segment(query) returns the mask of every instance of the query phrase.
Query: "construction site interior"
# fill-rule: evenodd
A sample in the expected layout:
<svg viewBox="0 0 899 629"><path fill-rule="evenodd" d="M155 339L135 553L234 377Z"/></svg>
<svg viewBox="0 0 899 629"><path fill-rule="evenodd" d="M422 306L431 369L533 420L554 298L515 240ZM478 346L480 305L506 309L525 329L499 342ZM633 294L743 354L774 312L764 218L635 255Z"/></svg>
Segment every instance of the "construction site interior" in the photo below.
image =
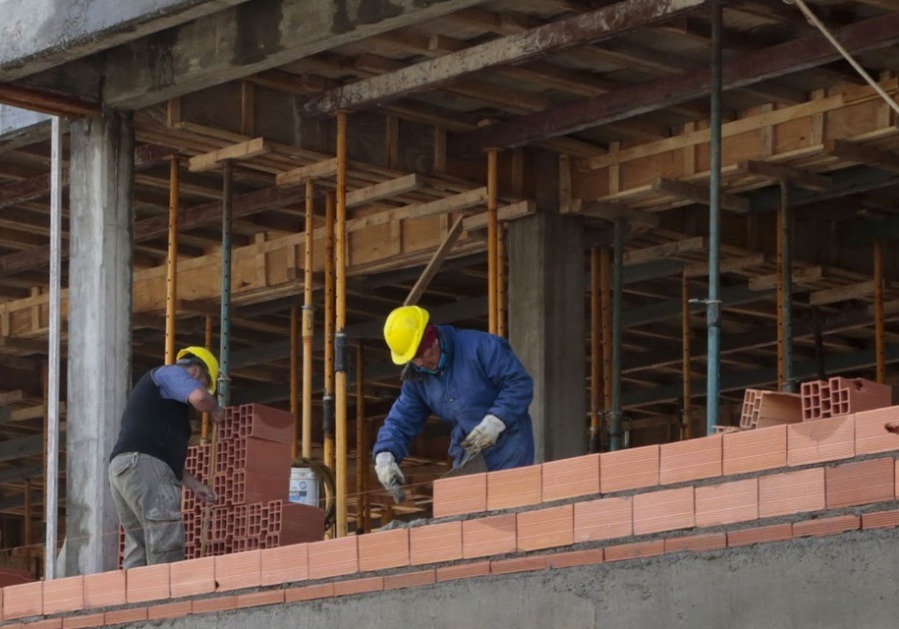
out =
<svg viewBox="0 0 899 629"><path fill-rule="evenodd" d="M866 475L889 474L885 495L831 500L832 461L899 450L899 438L886 432L899 360L899 258L891 243L899 234L899 8L893 0L457 0L373 2L262 0L136 2L131 9L96 0L106 14L12 1L0 41L0 566L25 581L44 578L46 500L58 501L59 539L119 533L86 513L105 487L105 464L128 388L148 370L171 360L171 348L203 344L222 357L232 427L217 432L198 414L187 467L208 478L246 474L215 488L233 498L213 518L186 495L184 513L192 541L188 558L270 548L316 539L358 537L352 556L363 562L363 539L387 524L528 507L555 500L742 474L800 466L828 509L896 501L893 455L854 462ZM489 503L488 476L439 480L450 469L448 425L432 417L404 460L406 500L397 505L372 473L371 445L401 386L400 372L381 337L385 316L404 301L428 308L433 321L505 335L533 378L537 465L519 470L512 498ZM628 504L627 536L702 526L701 485L675 486L670 501ZM533 525L534 544L518 512L516 543L494 533L492 549L445 556L464 559L561 545L540 538L562 517L575 532L566 544L617 537L593 532L566 503ZM288 525L290 468L309 467L322 479L316 519ZM762 433L775 462L728 468L729 440ZM792 450L819 423L854 445L851 453ZM45 607L3 608L9 619L58 614L44 589ZM60 419L58 477L46 477L54 415ZM658 519L689 490L690 516L669 526ZM864 515L839 511L839 532L862 526ZM617 461L631 480L618 482L599 460ZM587 484L552 495L552 478ZM709 517L709 526L753 520ZM695 471L708 455L718 472ZM58 208L59 241L54 241L52 207ZM216 469L209 468L211 447L219 447ZM769 518L794 512L774 505ZM601 527L618 521L603 510ZM756 519L767 504L756 494Z"/></svg>

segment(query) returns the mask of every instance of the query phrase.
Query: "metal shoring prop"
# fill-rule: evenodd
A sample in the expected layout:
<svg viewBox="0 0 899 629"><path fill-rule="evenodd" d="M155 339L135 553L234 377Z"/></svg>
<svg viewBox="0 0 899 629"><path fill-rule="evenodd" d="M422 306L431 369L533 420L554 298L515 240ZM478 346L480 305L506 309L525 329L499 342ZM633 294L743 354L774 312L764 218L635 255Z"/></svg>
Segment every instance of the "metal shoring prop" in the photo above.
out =
<svg viewBox="0 0 899 629"><path fill-rule="evenodd" d="M335 272L336 293L335 316L335 425L336 445L335 452L336 498L337 502L336 519L336 537L344 537L347 533L347 504L348 458L347 422L348 354L346 329L346 271L347 249L347 217L346 194L347 162L347 113L342 111L337 113L337 166L336 205Z"/></svg>
<svg viewBox="0 0 899 629"><path fill-rule="evenodd" d="M47 441L45 513L46 526L45 530L44 579L54 579L56 575L56 549L58 533L59 432L59 422L61 323L61 271L62 249L62 120L57 116L53 116L51 124L51 189L49 299L49 334L47 392Z"/></svg>
<svg viewBox="0 0 899 629"><path fill-rule="evenodd" d="M230 379L229 375L230 341L231 272L232 252L232 214L233 208L232 163L226 159L223 163L222 241L222 253L220 335L220 353L219 360L220 368L217 386L218 405L225 408L230 405ZM217 460L218 423L214 422L211 441L209 482L213 481L216 472ZM201 531L200 557L205 557L209 532L209 524L211 505L207 504L204 509Z"/></svg>

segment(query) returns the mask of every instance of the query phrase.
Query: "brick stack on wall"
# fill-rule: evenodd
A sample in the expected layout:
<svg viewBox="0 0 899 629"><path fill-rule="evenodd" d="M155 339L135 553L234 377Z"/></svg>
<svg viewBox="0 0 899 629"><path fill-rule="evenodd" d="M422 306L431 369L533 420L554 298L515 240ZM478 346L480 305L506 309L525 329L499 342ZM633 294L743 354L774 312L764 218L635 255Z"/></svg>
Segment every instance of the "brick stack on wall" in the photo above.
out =
<svg viewBox="0 0 899 629"><path fill-rule="evenodd" d="M823 380L816 380L802 383L799 394L754 389L745 390L739 430L747 430L785 424L792 424L849 415L859 412L889 407L892 403L892 390L890 386L859 378L847 378L839 376Z"/></svg>
<svg viewBox="0 0 899 629"><path fill-rule="evenodd" d="M288 502L291 467L291 443L294 431L293 417L290 413L257 404L227 407L216 445L215 470L211 470L212 458L210 445L191 446L185 468L206 484L211 484L219 499L217 504L209 509L206 555L211 556L323 539L324 530L324 512L318 508ZM205 506L186 490L181 497L186 536L186 558L200 557Z"/></svg>
<svg viewBox="0 0 899 629"><path fill-rule="evenodd" d="M190 446L184 468L199 480L212 487L218 496L218 502L208 510L205 556L223 555L248 550L272 548L284 545L321 540L324 534L324 511L319 508L288 502L291 467L291 443L294 433L293 418L290 413L258 404L226 407L224 420L219 429L213 470L212 446L208 444ZM185 488L182 492L182 511L186 540L185 559L201 557L204 516L208 508ZM120 550L124 551L124 532L120 533Z"/></svg>

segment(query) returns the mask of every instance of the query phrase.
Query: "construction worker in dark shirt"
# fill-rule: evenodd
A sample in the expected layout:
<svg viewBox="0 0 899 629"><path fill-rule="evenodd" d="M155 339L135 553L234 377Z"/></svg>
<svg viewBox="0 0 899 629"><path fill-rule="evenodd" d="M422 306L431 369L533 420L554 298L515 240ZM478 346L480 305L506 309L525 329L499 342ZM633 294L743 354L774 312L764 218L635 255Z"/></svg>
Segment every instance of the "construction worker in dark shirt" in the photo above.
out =
<svg viewBox="0 0 899 629"><path fill-rule="evenodd" d="M189 347L178 352L175 364L158 367L145 374L134 387L127 401L118 438L110 457L108 476L116 510L125 532L124 568L178 561L185 558L185 536L181 513L181 486L185 486L204 502L212 504L217 500L214 491L184 469L191 429L190 420L190 406L201 412L209 412L214 422L221 422L224 415L214 396L219 367L215 356L203 347Z"/></svg>

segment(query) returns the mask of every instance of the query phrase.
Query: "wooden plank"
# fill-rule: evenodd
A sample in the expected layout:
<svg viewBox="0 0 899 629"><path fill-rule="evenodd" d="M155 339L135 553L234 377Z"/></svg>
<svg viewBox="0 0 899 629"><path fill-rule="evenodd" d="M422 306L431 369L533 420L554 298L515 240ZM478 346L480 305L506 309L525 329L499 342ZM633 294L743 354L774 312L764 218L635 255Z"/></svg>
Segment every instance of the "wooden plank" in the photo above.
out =
<svg viewBox="0 0 899 629"><path fill-rule="evenodd" d="M625 265L633 265L646 263L668 258L687 253L693 253L706 250L707 246L707 239L702 236L695 237L655 246L625 252L623 257Z"/></svg>
<svg viewBox="0 0 899 629"><path fill-rule="evenodd" d="M346 192L346 207L351 208L404 194L419 189L424 186L424 179L419 174L412 174Z"/></svg>
<svg viewBox="0 0 899 629"><path fill-rule="evenodd" d="M332 158L304 166L288 171L276 175L276 183L280 186L298 184L306 181L306 179L319 179L332 177L336 175L337 169L337 158Z"/></svg>
<svg viewBox="0 0 899 629"><path fill-rule="evenodd" d="M625 205L602 201L583 202L578 199L574 204L573 211L611 221L622 219L626 221L634 228L639 230L654 229L658 227L661 219L658 215L631 208Z"/></svg>
<svg viewBox="0 0 899 629"><path fill-rule="evenodd" d="M260 137L232 145L190 158L189 167L192 172L200 172L217 167L221 161L247 159L270 152L271 147L268 141Z"/></svg>
<svg viewBox="0 0 899 629"><path fill-rule="evenodd" d="M876 167L887 171L899 173L899 154L843 140L828 140L825 144L826 151L842 159Z"/></svg>
<svg viewBox="0 0 899 629"><path fill-rule="evenodd" d="M23 401L25 398L25 393L21 390L13 390L11 391L6 391L0 392L0 406L6 405Z"/></svg>
<svg viewBox="0 0 899 629"><path fill-rule="evenodd" d="M478 154L486 148L508 148L527 144L638 116L707 96L711 79L711 69L704 67L696 70L654 81L642 83L587 100L564 104L533 114L466 132L454 138L450 148L456 153L466 155ZM821 65L841 58L839 53L823 36L817 34L745 54L723 63L724 90L743 87ZM894 45L899 39L899 11L891 14L867 20L841 28L838 34L841 43L852 53Z"/></svg>
<svg viewBox="0 0 899 629"><path fill-rule="evenodd" d="M792 275L792 281L794 285L798 285L805 284L821 280L823 277L823 269L819 266L804 268L794 269ZM778 276L774 274L761 276L750 278L748 284L750 290L759 291L765 291L775 289L777 285L777 280Z"/></svg>
<svg viewBox="0 0 899 629"><path fill-rule="evenodd" d="M436 274L463 230L463 217L458 217L453 225L427 265L404 301L404 305L413 305L417 304L422 295Z"/></svg>
<svg viewBox="0 0 899 629"><path fill-rule="evenodd" d="M826 176L779 164L754 160L739 163L738 170L746 173L758 175L777 181L786 181L796 186L812 190L825 191L831 188L831 179Z"/></svg>
<svg viewBox="0 0 899 629"><path fill-rule="evenodd" d="M651 186L652 190L692 201L705 205L709 204L710 192L708 186L669 179L659 178L654 181ZM749 212L751 201L738 195L721 193L720 198L720 204L722 209L743 213Z"/></svg>
<svg viewBox="0 0 899 629"><path fill-rule="evenodd" d="M733 258L726 258L720 262L720 273L736 272L764 264L765 258L763 252L749 255ZM709 264L706 262L690 263L684 267L684 272L689 277L704 277L709 275Z"/></svg>
<svg viewBox="0 0 899 629"><path fill-rule="evenodd" d="M477 189L425 203L409 205L392 210L384 211L347 221L347 232L353 232L373 226L411 218L420 218L450 212L455 212L467 210L474 206L486 203L487 194L485 186Z"/></svg>
<svg viewBox="0 0 899 629"><path fill-rule="evenodd" d="M644 26L662 21L707 4L707 0L669 0L665 3L654 0L626 0L618 3L519 33L468 48L385 74L379 75L325 92L307 100L303 107L304 114L311 116L329 114L340 110L379 105L402 98L412 92L435 88L444 83L461 79L495 66L517 63L550 52L585 43L601 41Z"/></svg>
<svg viewBox="0 0 899 629"><path fill-rule="evenodd" d="M497 218L501 221L511 221L529 215L536 213L536 203L532 200L525 200L500 207L497 210ZM465 231L471 232L487 228L487 212L480 213L465 217L464 222L464 227Z"/></svg>
<svg viewBox="0 0 899 629"><path fill-rule="evenodd" d="M815 292L809 295L809 304L814 306L819 305L824 305L853 299L873 297L874 282L871 280L858 283Z"/></svg>

